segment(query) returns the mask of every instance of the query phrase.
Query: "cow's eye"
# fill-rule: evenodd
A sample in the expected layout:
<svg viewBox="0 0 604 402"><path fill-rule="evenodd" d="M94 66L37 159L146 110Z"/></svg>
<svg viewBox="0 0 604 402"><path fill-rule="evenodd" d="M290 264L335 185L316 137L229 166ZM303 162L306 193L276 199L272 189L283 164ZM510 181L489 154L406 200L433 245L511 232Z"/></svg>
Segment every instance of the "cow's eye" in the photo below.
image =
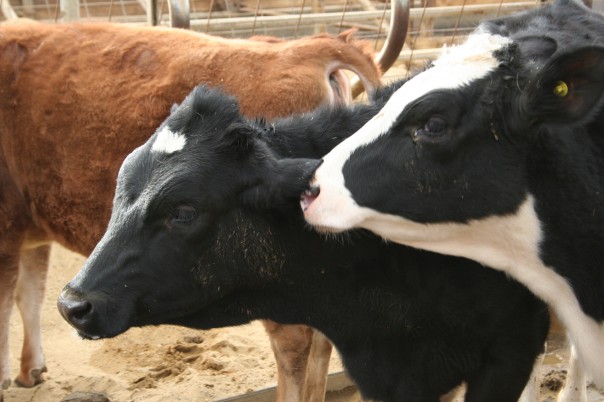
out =
<svg viewBox="0 0 604 402"><path fill-rule="evenodd" d="M187 225L191 223L197 216L197 211L192 207L188 205L181 205L173 209L171 216L169 220L171 225Z"/></svg>
<svg viewBox="0 0 604 402"><path fill-rule="evenodd" d="M415 134L414 132L415 137L424 136L433 137L431 138L439 137L445 134L447 130L447 125L444 119L440 117L430 117L424 125L416 129Z"/></svg>

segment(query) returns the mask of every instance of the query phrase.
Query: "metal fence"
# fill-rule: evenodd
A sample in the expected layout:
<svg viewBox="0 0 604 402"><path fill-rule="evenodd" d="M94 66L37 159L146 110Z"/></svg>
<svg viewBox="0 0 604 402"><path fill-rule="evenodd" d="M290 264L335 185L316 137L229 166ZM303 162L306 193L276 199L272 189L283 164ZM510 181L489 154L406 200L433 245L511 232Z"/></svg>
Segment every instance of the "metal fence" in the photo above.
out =
<svg viewBox="0 0 604 402"><path fill-rule="evenodd" d="M443 45L450 45L462 41L481 19L490 18L540 6L543 2L539 0L520 1L512 0L0 0L1 19L27 18L53 23L76 20L87 21L108 21L131 24L176 26L225 37L247 38L254 35L269 35L287 39L323 32L335 34L353 27L357 29L356 36L374 41L376 51L380 52L382 68L386 69L395 63L400 66L398 75L404 75L414 66L423 65L426 61L436 57Z"/></svg>

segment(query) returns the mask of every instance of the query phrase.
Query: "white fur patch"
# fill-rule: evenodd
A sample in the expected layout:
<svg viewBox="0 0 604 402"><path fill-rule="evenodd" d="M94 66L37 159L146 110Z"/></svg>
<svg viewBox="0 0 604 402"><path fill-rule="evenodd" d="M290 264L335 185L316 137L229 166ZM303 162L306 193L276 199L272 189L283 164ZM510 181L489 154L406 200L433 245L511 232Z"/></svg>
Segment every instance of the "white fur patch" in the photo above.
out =
<svg viewBox="0 0 604 402"><path fill-rule="evenodd" d="M186 137L179 133L175 133L170 130L167 126L163 126L160 130L157 135L156 139L152 146L152 152L158 152L170 154L182 150L186 144Z"/></svg>

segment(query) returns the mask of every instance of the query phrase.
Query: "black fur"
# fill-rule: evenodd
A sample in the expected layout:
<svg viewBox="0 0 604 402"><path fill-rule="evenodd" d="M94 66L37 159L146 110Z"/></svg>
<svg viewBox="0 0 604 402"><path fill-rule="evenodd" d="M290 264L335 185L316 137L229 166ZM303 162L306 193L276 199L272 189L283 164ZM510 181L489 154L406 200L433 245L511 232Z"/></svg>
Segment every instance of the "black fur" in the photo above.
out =
<svg viewBox="0 0 604 402"><path fill-rule="evenodd" d="M386 243L365 231L353 232L345 238L324 238L306 227L298 203L299 192L312 173L317 159L303 160L297 173L290 170L303 158L318 158L370 118L380 104L323 111L279 121L273 127L245 121L237 112L233 99L201 86L164 123L173 131L187 135L185 150L166 155L150 151L155 137L127 159L119 175L113 214L108 230L81 272L66 287L58 304L63 315L85 337L113 337L134 326L168 323L198 328L210 328L242 324L258 318L312 326L325 333L339 351L347 369L365 397L385 401L438 401L438 397L464 381L468 384L466 401L516 402L527 381L537 355L542 351L548 325L548 312L544 304L502 273L488 270L471 261L424 252ZM282 177L300 175L291 188Z"/></svg>
<svg viewBox="0 0 604 402"><path fill-rule="evenodd" d="M584 312L598 322L604 321L604 278L602 246L604 242L604 131L601 126L604 119L604 18L573 2L564 0L528 12L483 23L484 30L510 37L514 43L496 54L501 65L488 75L461 88L429 92L407 106L389 132L370 144L355 150L342 169L346 187L357 204L383 213L397 215L420 223L467 222L493 216L503 216L514 213L529 195L533 197L544 234L540 249L542 261L570 282ZM434 116L438 116L445 124L444 134L436 138L415 134ZM567 96L557 96L553 90L562 81L570 88Z"/></svg>

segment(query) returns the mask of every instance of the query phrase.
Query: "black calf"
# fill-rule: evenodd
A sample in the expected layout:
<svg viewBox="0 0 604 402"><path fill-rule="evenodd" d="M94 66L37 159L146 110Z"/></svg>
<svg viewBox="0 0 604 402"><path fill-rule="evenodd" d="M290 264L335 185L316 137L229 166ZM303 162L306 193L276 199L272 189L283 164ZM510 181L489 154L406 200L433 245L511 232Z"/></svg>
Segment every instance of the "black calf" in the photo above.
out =
<svg viewBox="0 0 604 402"><path fill-rule="evenodd" d="M439 397L464 381L468 384L466 401L516 402L529 378L536 356L542 352L548 325L548 309L524 288L501 273L485 269L468 260L424 252L388 243L362 230L344 237L326 239L307 228L298 207L298 195L318 163L287 158L320 157L346 136L370 118L377 106L321 112L278 122L274 128L252 124L241 117L234 99L200 86L177 108L152 138L127 158L119 175L114 207L108 230L81 272L65 288L59 300L59 310L84 338L113 337L134 326L168 323L200 328L236 325L263 318L285 323L303 323L321 330L337 347L347 369L365 397L387 401L438 401ZM328 137L321 135L322 129L339 130ZM299 125L308 129L300 136Z"/></svg>

